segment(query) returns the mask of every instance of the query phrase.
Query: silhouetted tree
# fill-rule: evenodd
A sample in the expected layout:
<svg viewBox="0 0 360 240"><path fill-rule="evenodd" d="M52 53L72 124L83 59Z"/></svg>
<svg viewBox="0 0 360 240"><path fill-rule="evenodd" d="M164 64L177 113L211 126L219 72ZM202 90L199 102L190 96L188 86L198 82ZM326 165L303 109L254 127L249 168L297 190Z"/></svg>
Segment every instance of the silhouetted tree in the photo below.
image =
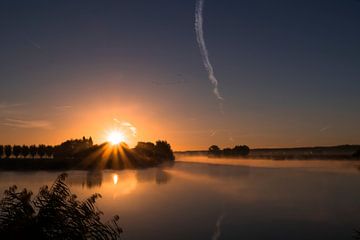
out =
<svg viewBox="0 0 360 240"><path fill-rule="evenodd" d="M31 145L29 148L29 151L32 158L34 159L37 153L37 147L35 145Z"/></svg>
<svg viewBox="0 0 360 240"><path fill-rule="evenodd" d="M21 153L21 148L22 150L21 146L17 145L14 145L13 148L13 156L14 154L15 158L19 158L18 157Z"/></svg>
<svg viewBox="0 0 360 240"><path fill-rule="evenodd" d="M102 213L96 206L96 200L102 196L99 194L94 194L84 201L79 201L75 195L71 193L70 189L65 183L66 174L61 174L50 188L47 186L42 187L33 201L31 198L33 192L25 190L18 191L16 186L11 187L5 191L3 199L0 202L0 237L6 239L87 239L102 240L119 239L122 231L118 224L119 217L115 216L110 222L105 223L101 222L101 217Z"/></svg>
<svg viewBox="0 0 360 240"><path fill-rule="evenodd" d="M0 145L0 160L4 154L4 146L2 145Z"/></svg>
<svg viewBox="0 0 360 240"><path fill-rule="evenodd" d="M24 158L25 158L29 155L30 151L29 147L25 145L23 145L22 148L21 153Z"/></svg>
<svg viewBox="0 0 360 240"><path fill-rule="evenodd" d="M46 146L42 144L38 146L37 151L38 154L40 158L43 158L46 153Z"/></svg>
<svg viewBox="0 0 360 240"><path fill-rule="evenodd" d="M47 146L46 147L45 151L47 156L50 158L53 156L54 148L54 147L49 145Z"/></svg>
<svg viewBox="0 0 360 240"><path fill-rule="evenodd" d="M90 139L86 139L84 136L82 139L76 139L68 140L62 143L61 145L55 146L53 154L55 159L74 159L76 155L77 156L82 154L81 153L89 149L92 143L90 143Z"/></svg>
<svg viewBox="0 0 360 240"><path fill-rule="evenodd" d="M9 158L12 154L12 147L10 145L6 145L4 150L6 158Z"/></svg>
<svg viewBox="0 0 360 240"><path fill-rule="evenodd" d="M236 146L232 149L235 156L236 155L247 156L249 154L250 150L248 146L244 145L238 145Z"/></svg>
<svg viewBox="0 0 360 240"><path fill-rule="evenodd" d="M158 140L160 141L156 141L154 152L154 156L157 160L161 161L168 160L175 160L175 158L173 154L173 152L169 143L166 142L168 141L164 141Z"/></svg>
<svg viewBox="0 0 360 240"><path fill-rule="evenodd" d="M82 143L86 145L87 148L89 148L93 146L93 141L91 137L88 139L84 137L86 136L83 136L82 141Z"/></svg>
<svg viewBox="0 0 360 240"><path fill-rule="evenodd" d="M150 158L154 156L155 152L155 144L151 142L138 142L134 149L136 152L137 153L145 157L146 157Z"/></svg>
<svg viewBox="0 0 360 240"><path fill-rule="evenodd" d="M216 156L221 154L221 152L220 148L216 145L211 145L213 146L210 146L208 150L209 154L213 155L217 155Z"/></svg>

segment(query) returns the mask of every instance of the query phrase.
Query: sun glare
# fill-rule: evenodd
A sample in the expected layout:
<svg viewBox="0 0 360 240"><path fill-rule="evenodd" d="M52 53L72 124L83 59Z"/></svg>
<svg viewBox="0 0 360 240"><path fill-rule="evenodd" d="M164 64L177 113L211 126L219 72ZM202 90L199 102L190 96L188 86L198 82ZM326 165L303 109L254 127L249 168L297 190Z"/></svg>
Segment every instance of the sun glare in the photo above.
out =
<svg viewBox="0 0 360 240"><path fill-rule="evenodd" d="M107 137L107 141L111 143L112 145L116 145L120 143L125 141L125 136L122 132L118 131L112 131L112 133L111 131Z"/></svg>

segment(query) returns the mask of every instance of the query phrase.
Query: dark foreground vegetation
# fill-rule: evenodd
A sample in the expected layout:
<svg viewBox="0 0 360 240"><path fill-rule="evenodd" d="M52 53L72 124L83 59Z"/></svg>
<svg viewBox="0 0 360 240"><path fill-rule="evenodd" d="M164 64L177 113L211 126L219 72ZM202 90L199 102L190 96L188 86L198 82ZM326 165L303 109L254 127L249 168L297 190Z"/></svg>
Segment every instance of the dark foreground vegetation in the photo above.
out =
<svg viewBox="0 0 360 240"><path fill-rule="evenodd" d="M156 166L164 162L173 162L175 158L170 145L165 141L157 141L155 144L150 142L139 142L134 148L130 148L124 143L117 145L112 145L109 143L105 143L98 145L94 145L91 138L88 139L84 137L82 139L68 140L57 146L34 145L30 146L12 146L8 145L4 146L0 146L0 169L13 170L56 170L79 169L87 170L96 169L110 169L143 168Z"/></svg>
<svg viewBox="0 0 360 240"><path fill-rule="evenodd" d="M122 231L118 224L119 217L115 216L112 220L106 223L101 222L101 217L102 213L95 205L97 199L102 196L98 194L94 194L84 201L78 200L76 196L72 194L69 188L65 183L66 174L61 174L50 188L47 186L42 187L36 197L32 200L32 192L25 189L19 192L14 185L4 192L4 196L0 202L0 233L1 239L97 239L102 240L119 239Z"/></svg>

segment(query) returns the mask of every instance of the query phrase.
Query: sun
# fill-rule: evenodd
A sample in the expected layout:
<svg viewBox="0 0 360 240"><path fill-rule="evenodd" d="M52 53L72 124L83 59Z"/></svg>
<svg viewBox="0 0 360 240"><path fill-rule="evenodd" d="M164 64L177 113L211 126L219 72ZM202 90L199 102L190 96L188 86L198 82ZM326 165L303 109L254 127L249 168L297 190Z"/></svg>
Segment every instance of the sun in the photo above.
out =
<svg viewBox="0 0 360 240"><path fill-rule="evenodd" d="M124 134L121 131L115 130L109 133L107 137L107 141L111 143L112 145L116 145L120 143L125 141L125 139L126 139Z"/></svg>

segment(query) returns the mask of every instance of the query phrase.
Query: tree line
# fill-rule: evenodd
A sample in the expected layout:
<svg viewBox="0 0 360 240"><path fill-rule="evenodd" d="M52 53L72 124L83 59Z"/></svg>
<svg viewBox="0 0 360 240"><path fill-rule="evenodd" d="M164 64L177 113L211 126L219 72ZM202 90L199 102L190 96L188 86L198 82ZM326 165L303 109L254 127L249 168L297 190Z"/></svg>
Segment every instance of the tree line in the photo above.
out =
<svg viewBox="0 0 360 240"><path fill-rule="evenodd" d="M83 137L82 139L72 139L65 142L59 145L54 146L50 145L41 144L37 145L0 145L0 159L9 159L10 157L19 158L19 157L26 158L33 158L37 157L41 159L46 157L47 158L52 158L62 152L70 152L72 148L81 149L85 149L93 146L93 141L91 137L87 139L87 138ZM69 148L64 148L64 145L71 147Z"/></svg>
<svg viewBox="0 0 360 240"><path fill-rule="evenodd" d="M53 156L55 147L53 146L41 144L39 145L8 145L0 145L0 159L4 158L8 159L13 156L13 157L17 158L21 157L26 158L30 158L28 157L34 158L38 156L40 158L45 158L43 157L52 158Z"/></svg>
<svg viewBox="0 0 360 240"><path fill-rule="evenodd" d="M165 141L158 140L154 143L150 142L138 142L134 148L130 148L126 143L121 143L116 147L112 146L108 143L104 143L99 145L94 145L91 138L88 139L84 137L81 139L76 139L68 140L57 146L55 146L53 153L53 157L56 159L80 159L87 158L95 152L99 151L99 149L103 150L111 147L114 151L118 148L125 152L129 154L136 155L136 157L148 161L155 158L161 161L164 160L174 160L175 158L172 150L170 144Z"/></svg>
<svg viewBox="0 0 360 240"><path fill-rule="evenodd" d="M247 156L250 152L250 148L246 145L237 145L232 148L228 148L220 149L217 145L213 145L209 147L208 152L209 156L217 156L215 157L224 156Z"/></svg>
<svg viewBox="0 0 360 240"><path fill-rule="evenodd" d="M173 162L175 158L169 142L159 140L154 143L148 142L139 142L134 148L130 148L126 143L121 143L117 145L112 145L107 142L100 144L93 144L92 138L84 138L77 139L70 139L56 146L36 145L27 146L11 145L0 146L0 158L5 159L0 162L0 169L7 169L14 170L21 169L25 170L38 169L46 170L51 169L55 170L78 169L113 169L136 168L142 168L155 166L164 162ZM44 159L49 159L49 161L41 161ZM4 160L9 158L9 162Z"/></svg>

